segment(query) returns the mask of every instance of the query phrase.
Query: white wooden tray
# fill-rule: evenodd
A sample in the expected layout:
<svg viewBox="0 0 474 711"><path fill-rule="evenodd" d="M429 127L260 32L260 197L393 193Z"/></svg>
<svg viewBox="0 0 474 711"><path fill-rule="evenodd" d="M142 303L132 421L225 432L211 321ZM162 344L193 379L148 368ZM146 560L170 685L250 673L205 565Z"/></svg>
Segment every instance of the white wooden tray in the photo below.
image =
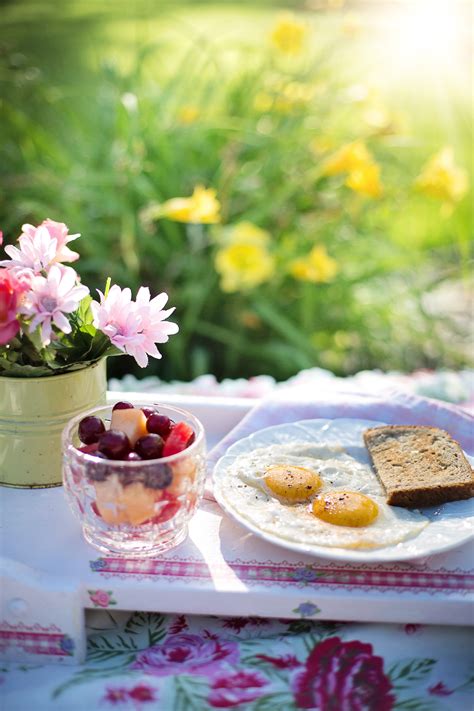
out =
<svg viewBox="0 0 474 711"><path fill-rule="evenodd" d="M24 490L0 488L0 530L2 583L0 605L0 652L5 659L79 664L85 657L85 609L100 608L240 616L251 616L463 625L472 623L472 591L474 587L474 564L472 546L465 546L450 552L413 563L362 565L338 563L289 552L259 539L231 520L210 497L206 498L191 523L189 538L178 547L155 559L119 559L102 555L83 540L79 524L68 509L62 489ZM246 400L165 395L159 401L182 406L198 416L206 427L209 449L235 425L254 403ZM128 394L126 398L156 402L156 396Z"/></svg>

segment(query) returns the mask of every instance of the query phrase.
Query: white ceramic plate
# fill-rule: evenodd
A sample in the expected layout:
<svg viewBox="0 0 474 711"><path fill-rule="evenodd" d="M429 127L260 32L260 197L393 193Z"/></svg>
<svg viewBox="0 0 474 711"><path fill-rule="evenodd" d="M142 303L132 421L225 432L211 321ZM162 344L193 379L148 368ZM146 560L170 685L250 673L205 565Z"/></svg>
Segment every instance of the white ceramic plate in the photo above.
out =
<svg viewBox="0 0 474 711"><path fill-rule="evenodd" d="M474 499L451 502L437 507L425 508L420 511L429 519L429 524L415 537L388 547L366 550L358 550L310 545L289 541L261 530L236 511L223 493L222 484L226 470L240 455L248 453L258 448L275 444L284 444L292 441L309 442L313 444L339 445L359 461L369 463L370 459L361 435L367 428L385 424L380 422L355 419L316 419L275 426L261 430L231 445L224 456L218 461L213 474L214 495L224 510L244 527L265 540L290 550L319 557L342 561L365 563L410 560L435 554L455 548L474 538ZM467 457L473 463L474 457Z"/></svg>

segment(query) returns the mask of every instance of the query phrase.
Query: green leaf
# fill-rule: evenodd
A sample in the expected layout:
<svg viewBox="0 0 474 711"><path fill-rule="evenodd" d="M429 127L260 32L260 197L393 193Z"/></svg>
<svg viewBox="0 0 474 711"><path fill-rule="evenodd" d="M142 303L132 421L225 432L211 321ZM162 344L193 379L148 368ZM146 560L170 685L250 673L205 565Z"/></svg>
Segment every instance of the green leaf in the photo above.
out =
<svg viewBox="0 0 474 711"><path fill-rule="evenodd" d="M316 623L314 621L301 619L302 620L296 620L289 622L287 630L282 635L306 634L312 631L313 628Z"/></svg>
<svg viewBox="0 0 474 711"><path fill-rule="evenodd" d="M41 366L23 365L19 363L13 363L2 359L0 362L0 373L2 376L13 377L37 377L50 376L54 375L54 371L46 365Z"/></svg>
<svg viewBox="0 0 474 711"><path fill-rule="evenodd" d="M465 682L456 688L457 691L462 690L466 691L471 689L474 688L474 672L473 674L469 676Z"/></svg>
<svg viewBox="0 0 474 711"><path fill-rule="evenodd" d="M274 694L262 696L253 706L253 711L274 711L277 709L285 709L285 711L292 711L297 709L292 696L286 692L279 692Z"/></svg>
<svg viewBox="0 0 474 711"><path fill-rule="evenodd" d="M149 613L135 612L129 619L126 624L124 631L127 634L136 635L146 631L148 636L148 646L153 646L162 640L166 635L166 630L164 624L164 616L157 613Z"/></svg>
<svg viewBox="0 0 474 711"><path fill-rule="evenodd" d="M52 694L52 698L55 699L69 689L89 681L94 681L98 679L102 679L116 677L121 680L125 676L136 676L136 672L132 671L128 671L126 667L129 662L125 662L124 669L122 666L106 669L88 668L84 669L73 677L56 688Z"/></svg>
<svg viewBox="0 0 474 711"><path fill-rule="evenodd" d="M408 662L404 661L393 664L388 671L388 675L395 687L402 685L399 682L414 683L423 680L426 676L430 674L436 662L436 660L428 658L424 658L420 659L414 659Z"/></svg>
<svg viewBox="0 0 474 711"><path fill-rule="evenodd" d="M82 326L91 325L93 321L93 315L90 306L93 300L91 296L89 295L82 299L78 308L76 312L78 321L82 330Z"/></svg>
<svg viewBox="0 0 474 711"><path fill-rule="evenodd" d="M408 699L396 701L393 707L394 710L401 711L434 711L440 706L436 700L431 700L427 701L420 697L413 697Z"/></svg>
<svg viewBox="0 0 474 711"><path fill-rule="evenodd" d="M308 339L307 334L304 330L299 328L295 323L284 315L281 310L276 310L269 302L261 300L254 303L255 312L277 333L287 341L293 344L303 352L311 356L315 357L315 352Z"/></svg>
<svg viewBox="0 0 474 711"><path fill-rule="evenodd" d="M243 656L241 659L242 664L257 668L264 670L266 675L273 681L287 683L288 670L280 669L276 667L269 662L255 657L256 656Z"/></svg>
<svg viewBox="0 0 474 711"><path fill-rule="evenodd" d="M203 709L208 708L206 698L208 691L208 685L195 677L183 676L174 676L175 694L173 706L173 711L203 711Z"/></svg>

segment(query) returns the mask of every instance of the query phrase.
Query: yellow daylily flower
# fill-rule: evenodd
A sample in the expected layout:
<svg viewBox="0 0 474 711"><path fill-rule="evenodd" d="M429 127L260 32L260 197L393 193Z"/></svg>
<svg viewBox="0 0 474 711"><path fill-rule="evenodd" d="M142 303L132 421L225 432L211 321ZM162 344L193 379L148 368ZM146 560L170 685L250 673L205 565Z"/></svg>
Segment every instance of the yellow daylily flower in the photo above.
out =
<svg viewBox="0 0 474 711"><path fill-rule="evenodd" d="M302 50L307 33L307 28L304 23L298 20L293 13L286 12L279 15L277 21L270 34L270 39L273 45L281 52L287 54L298 54Z"/></svg>
<svg viewBox="0 0 474 711"><path fill-rule="evenodd" d="M265 282L273 275L275 267L274 259L267 249L269 238L268 233L249 222L242 222L234 227L229 234L228 244L217 251L215 258L215 267L221 278L221 289L226 292L233 292L251 289Z"/></svg>
<svg viewBox="0 0 474 711"><path fill-rule="evenodd" d="M187 125L194 123L198 118L200 114L199 110L196 106L190 105L185 105L180 107L177 113L177 117L178 121L182 124Z"/></svg>
<svg viewBox="0 0 474 711"><path fill-rule="evenodd" d="M160 217L166 217L171 220L179 222L202 224L214 224L220 222L220 203L216 196L216 191L212 188L207 189L200 185L194 188L193 196L187 198L183 197L172 198L164 203L160 206Z"/></svg>
<svg viewBox="0 0 474 711"><path fill-rule="evenodd" d="M324 246L319 245L312 248L312 249L306 257L295 259L290 265L290 274L295 278L302 281L306 281L314 283L326 283L332 281L338 272L339 268L337 261L328 254Z"/></svg>
<svg viewBox="0 0 474 711"><path fill-rule="evenodd" d="M363 141L359 140L344 145L326 159L323 164L322 169L323 174L330 176L353 171L373 161L372 156Z"/></svg>
<svg viewBox="0 0 474 711"><path fill-rule="evenodd" d="M227 232L227 239L228 243L243 243L258 244L266 247L270 241L270 234L249 221L242 221L231 227Z"/></svg>
<svg viewBox="0 0 474 711"><path fill-rule="evenodd" d="M356 192L371 198L379 198L383 193L383 188L380 177L380 168L378 164L374 162L370 162L359 167L351 172L346 179L346 185L351 189Z"/></svg>
<svg viewBox="0 0 474 711"><path fill-rule="evenodd" d="M266 113L270 111L273 107L274 99L271 95L265 92L259 92L255 95L253 103L254 109L260 113Z"/></svg>
<svg viewBox="0 0 474 711"><path fill-rule="evenodd" d="M452 147L444 147L429 160L416 180L415 184L418 189L428 195L441 200L452 203L461 200L468 190L468 176L466 171L462 168L456 165L454 159L454 153Z"/></svg>

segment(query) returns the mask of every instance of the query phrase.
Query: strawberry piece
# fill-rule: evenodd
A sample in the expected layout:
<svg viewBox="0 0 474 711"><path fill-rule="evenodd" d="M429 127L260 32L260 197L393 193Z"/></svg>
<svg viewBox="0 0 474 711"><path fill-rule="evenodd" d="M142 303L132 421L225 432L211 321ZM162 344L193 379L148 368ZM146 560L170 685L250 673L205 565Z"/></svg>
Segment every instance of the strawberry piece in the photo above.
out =
<svg viewBox="0 0 474 711"><path fill-rule="evenodd" d="M194 432L192 428L184 422L181 421L175 424L168 436L165 442L162 453L162 457L169 456L180 452L187 448L194 439Z"/></svg>
<svg viewBox="0 0 474 711"><path fill-rule="evenodd" d="M79 451L83 453L90 454L94 454L97 452L98 448L98 442L94 442L96 443L84 445L78 448Z"/></svg>
<svg viewBox="0 0 474 711"><path fill-rule="evenodd" d="M159 514L158 514L151 519L151 522L156 524L159 523L163 523L171 519L178 512L181 507L181 503L177 498L170 494L164 492L161 500L164 504L164 505Z"/></svg>

